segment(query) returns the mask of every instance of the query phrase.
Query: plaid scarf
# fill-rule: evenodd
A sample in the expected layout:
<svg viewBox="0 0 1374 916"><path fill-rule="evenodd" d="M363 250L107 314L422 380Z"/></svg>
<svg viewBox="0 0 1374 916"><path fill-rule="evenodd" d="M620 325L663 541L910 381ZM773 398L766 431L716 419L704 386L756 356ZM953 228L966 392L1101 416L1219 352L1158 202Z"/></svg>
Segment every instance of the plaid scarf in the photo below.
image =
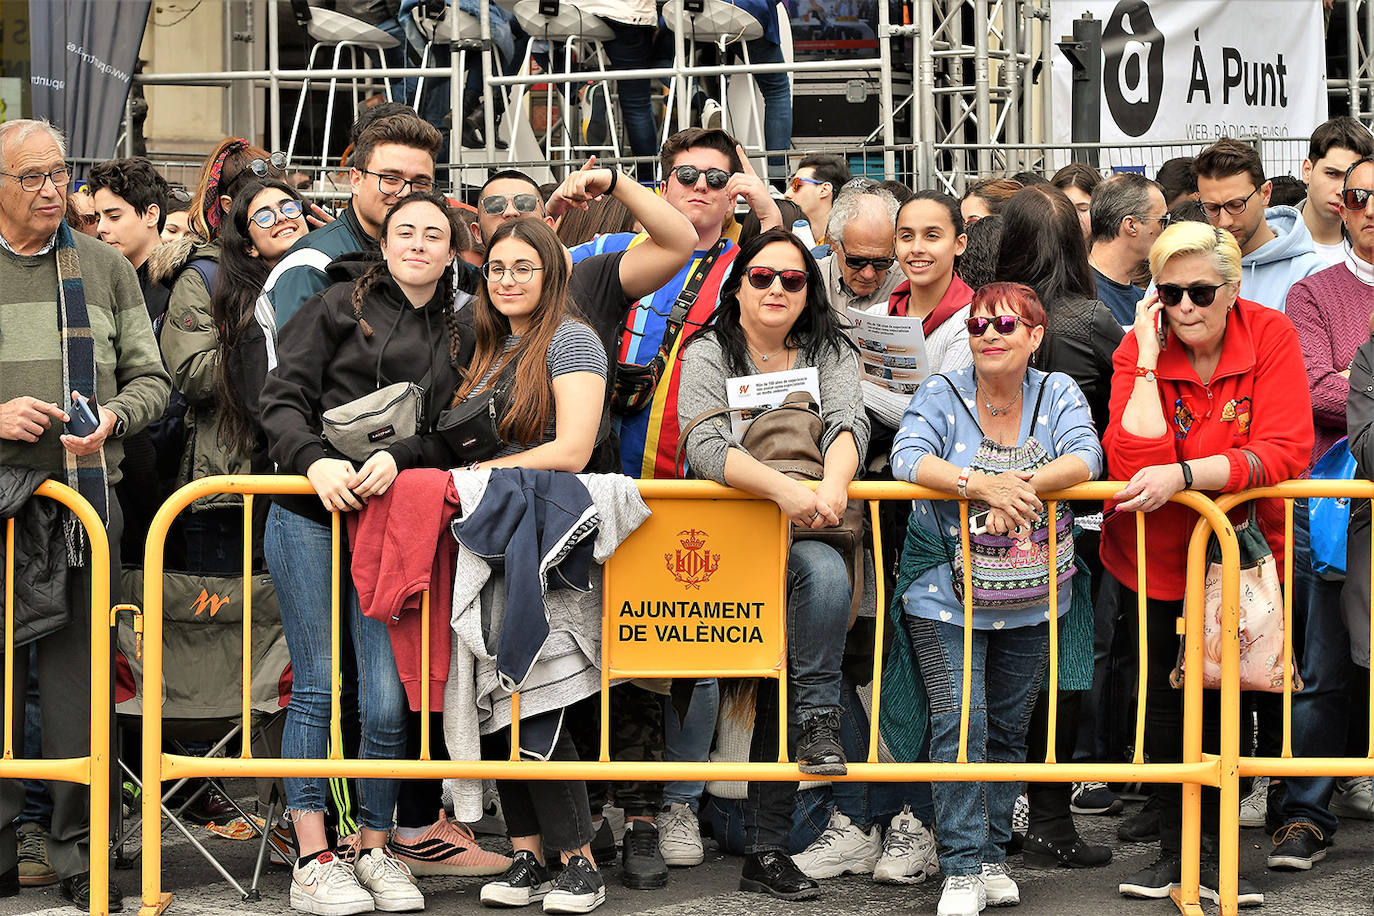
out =
<svg viewBox="0 0 1374 916"><path fill-rule="evenodd" d="M72 232L65 220L58 227L55 255L59 282L58 317L62 346L63 382L64 402L73 390L80 392L94 403L96 399L96 368L93 337L85 297L81 271ZM103 450L92 455L78 456L63 449L66 482L91 504L103 522L108 522L108 479ZM84 566L84 529L74 515L68 514L65 526L69 565Z"/></svg>

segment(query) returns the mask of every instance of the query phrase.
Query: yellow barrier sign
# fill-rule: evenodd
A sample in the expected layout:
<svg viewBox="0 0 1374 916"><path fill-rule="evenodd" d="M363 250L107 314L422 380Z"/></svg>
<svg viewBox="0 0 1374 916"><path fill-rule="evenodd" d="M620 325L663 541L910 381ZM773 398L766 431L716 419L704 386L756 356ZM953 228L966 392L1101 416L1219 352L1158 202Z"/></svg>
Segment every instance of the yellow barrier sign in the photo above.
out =
<svg viewBox="0 0 1374 916"><path fill-rule="evenodd" d="M787 544L785 522L778 507L766 501L649 499L652 516L620 546L607 565L605 607L609 616L608 665L612 671L671 670L685 676L691 673L714 675L726 671L770 672L776 669L783 657L784 583Z"/></svg>

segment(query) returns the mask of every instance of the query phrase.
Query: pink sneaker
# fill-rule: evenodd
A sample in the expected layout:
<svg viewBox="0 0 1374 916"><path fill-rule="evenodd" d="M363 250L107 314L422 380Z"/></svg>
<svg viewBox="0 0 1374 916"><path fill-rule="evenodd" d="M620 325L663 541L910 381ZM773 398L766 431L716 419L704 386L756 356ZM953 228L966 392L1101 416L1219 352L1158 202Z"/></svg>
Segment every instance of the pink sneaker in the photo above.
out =
<svg viewBox="0 0 1374 916"><path fill-rule="evenodd" d="M504 873L511 865L511 858L482 849L466 826L441 814L439 820L417 838L407 841L393 835L389 845L397 857L408 866L414 875L490 876Z"/></svg>

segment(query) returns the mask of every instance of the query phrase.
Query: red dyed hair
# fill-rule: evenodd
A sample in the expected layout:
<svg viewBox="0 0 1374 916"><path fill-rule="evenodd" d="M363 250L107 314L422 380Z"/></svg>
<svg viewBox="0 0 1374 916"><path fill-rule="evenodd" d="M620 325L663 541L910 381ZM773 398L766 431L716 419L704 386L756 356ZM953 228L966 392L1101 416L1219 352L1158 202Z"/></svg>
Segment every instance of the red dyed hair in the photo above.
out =
<svg viewBox="0 0 1374 916"><path fill-rule="evenodd" d="M1041 327L1047 325L1047 314L1043 305L1032 288L1024 284L1009 282L995 282L984 285L975 292L971 302L970 315L977 315L980 311L992 316L998 304L1003 303L1007 305L1032 327Z"/></svg>

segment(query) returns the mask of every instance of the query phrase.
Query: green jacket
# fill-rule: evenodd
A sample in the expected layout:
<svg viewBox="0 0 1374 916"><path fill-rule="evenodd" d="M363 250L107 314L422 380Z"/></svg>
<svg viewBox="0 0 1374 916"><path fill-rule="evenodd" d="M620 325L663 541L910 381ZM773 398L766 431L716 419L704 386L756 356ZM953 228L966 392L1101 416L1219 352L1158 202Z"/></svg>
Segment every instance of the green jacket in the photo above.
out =
<svg viewBox="0 0 1374 916"><path fill-rule="evenodd" d="M176 388L186 400L186 441L176 482L177 486L208 476L249 472L249 457L234 454L220 444L218 429L219 414L216 387L220 370L217 334L211 312L211 294L199 273L187 266L197 258L219 259L218 243L203 244L193 236L190 241L159 246L155 254L158 260L151 268L152 275L170 285L172 290L160 339L163 357ZM190 511L241 504L240 497L222 494L197 501Z"/></svg>
<svg viewBox="0 0 1374 916"><path fill-rule="evenodd" d="M940 535L919 525L914 515L909 520L898 572L898 580L888 607L892 635L881 684L880 735L898 762L914 762L926 735L929 718L929 702L904 621L903 595L916 578L954 555L953 538L942 544ZM1059 660L1059 686L1061 690L1086 690L1092 684L1094 611L1092 605L1090 572L1081 558L1077 558L1070 609L1060 619Z"/></svg>

